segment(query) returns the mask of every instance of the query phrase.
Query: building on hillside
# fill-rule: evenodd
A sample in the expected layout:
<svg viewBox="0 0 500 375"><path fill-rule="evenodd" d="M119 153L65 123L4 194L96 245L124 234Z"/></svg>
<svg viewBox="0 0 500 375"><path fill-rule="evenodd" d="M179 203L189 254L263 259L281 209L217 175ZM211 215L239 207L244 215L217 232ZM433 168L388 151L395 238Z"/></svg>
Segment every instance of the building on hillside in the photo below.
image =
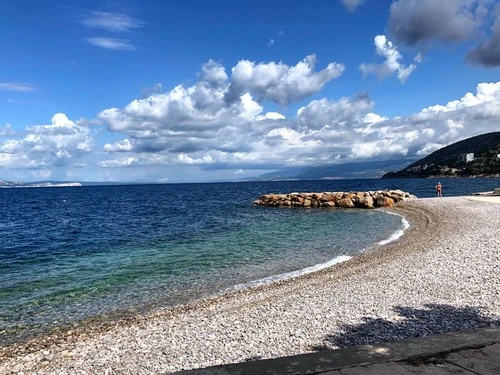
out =
<svg viewBox="0 0 500 375"><path fill-rule="evenodd" d="M468 163L474 161L474 153L469 153L465 154L461 154L459 157L459 161L462 162Z"/></svg>

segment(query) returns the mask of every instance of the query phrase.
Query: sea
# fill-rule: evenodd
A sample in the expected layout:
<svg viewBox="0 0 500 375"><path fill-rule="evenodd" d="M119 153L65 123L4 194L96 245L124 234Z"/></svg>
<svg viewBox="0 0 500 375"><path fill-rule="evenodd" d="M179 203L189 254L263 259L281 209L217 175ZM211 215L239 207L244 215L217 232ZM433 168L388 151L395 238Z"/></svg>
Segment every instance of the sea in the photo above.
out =
<svg viewBox="0 0 500 375"><path fill-rule="evenodd" d="M308 181L84 186L80 187L0 189L0 347L58 329L152 312L258 284L263 284L311 272L351 258L398 238L409 224L403 217L380 210L271 208L254 206L253 201L263 194L274 193L340 191L365 191L383 189L401 189L420 197L435 197L435 179L366 179ZM444 196L467 195L500 187L500 178L454 179L442 180Z"/></svg>

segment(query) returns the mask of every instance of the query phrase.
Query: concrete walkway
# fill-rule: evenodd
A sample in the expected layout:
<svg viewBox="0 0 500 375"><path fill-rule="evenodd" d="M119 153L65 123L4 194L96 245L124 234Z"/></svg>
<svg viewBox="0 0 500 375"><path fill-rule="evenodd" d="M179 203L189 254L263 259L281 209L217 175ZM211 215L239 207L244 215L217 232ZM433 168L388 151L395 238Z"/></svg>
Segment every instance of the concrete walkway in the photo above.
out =
<svg viewBox="0 0 500 375"><path fill-rule="evenodd" d="M182 375L227 375L231 374L246 375L258 375L262 374L285 375L317 374L328 375L349 375L372 374L376 375L411 374L467 374L500 375L500 327L479 329L471 331L453 332L432 336L381 344L360 346L343 349L265 360L218 366L202 369L179 372L175 374Z"/></svg>

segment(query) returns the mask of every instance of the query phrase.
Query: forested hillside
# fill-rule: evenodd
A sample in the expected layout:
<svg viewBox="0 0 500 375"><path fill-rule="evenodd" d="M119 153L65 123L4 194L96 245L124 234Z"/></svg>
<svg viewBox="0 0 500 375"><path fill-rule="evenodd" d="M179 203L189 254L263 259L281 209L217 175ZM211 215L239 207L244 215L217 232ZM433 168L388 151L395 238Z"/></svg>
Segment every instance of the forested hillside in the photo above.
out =
<svg viewBox="0 0 500 375"><path fill-rule="evenodd" d="M477 136L460 141L440 149L421 159L402 170L385 174L382 178L421 177L432 177L436 176L453 177L492 176L500 175L500 132L494 132ZM467 155L472 159L471 153L474 160L467 160Z"/></svg>

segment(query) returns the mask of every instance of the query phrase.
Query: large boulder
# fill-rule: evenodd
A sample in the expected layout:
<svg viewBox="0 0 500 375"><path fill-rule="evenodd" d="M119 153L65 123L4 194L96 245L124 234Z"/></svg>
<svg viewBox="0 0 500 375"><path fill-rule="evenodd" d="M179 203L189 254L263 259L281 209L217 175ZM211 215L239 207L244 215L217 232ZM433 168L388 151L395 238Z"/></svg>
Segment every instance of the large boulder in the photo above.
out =
<svg viewBox="0 0 500 375"><path fill-rule="evenodd" d="M370 196L362 196L357 202L356 207L361 208L374 208L374 199Z"/></svg>
<svg viewBox="0 0 500 375"><path fill-rule="evenodd" d="M323 193L321 198L320 199L321 202L334 202L335 200L335 195L331 193Z"/></svg>
<svg viewBox="0 0 500 375"><path fill-rule="evenodd" d="M375 201L375 206L378 207L391 207L395 204L394 199L391 198L384 195L377 197Z"/></svg>
<svg viewBox="0 0 500 375"><path fill-rule="evenodd" d="M323 197L323 193L313 193L312 195L312 199L316 200L321 201Z"/></svg>
<svg viewBox="0 0 500 375"><path fill-rule="evenodd" d="M344 208L354 208L355 206L351 199L347 197L345 198L340 199L337 203L338 206Z"/></svg>

